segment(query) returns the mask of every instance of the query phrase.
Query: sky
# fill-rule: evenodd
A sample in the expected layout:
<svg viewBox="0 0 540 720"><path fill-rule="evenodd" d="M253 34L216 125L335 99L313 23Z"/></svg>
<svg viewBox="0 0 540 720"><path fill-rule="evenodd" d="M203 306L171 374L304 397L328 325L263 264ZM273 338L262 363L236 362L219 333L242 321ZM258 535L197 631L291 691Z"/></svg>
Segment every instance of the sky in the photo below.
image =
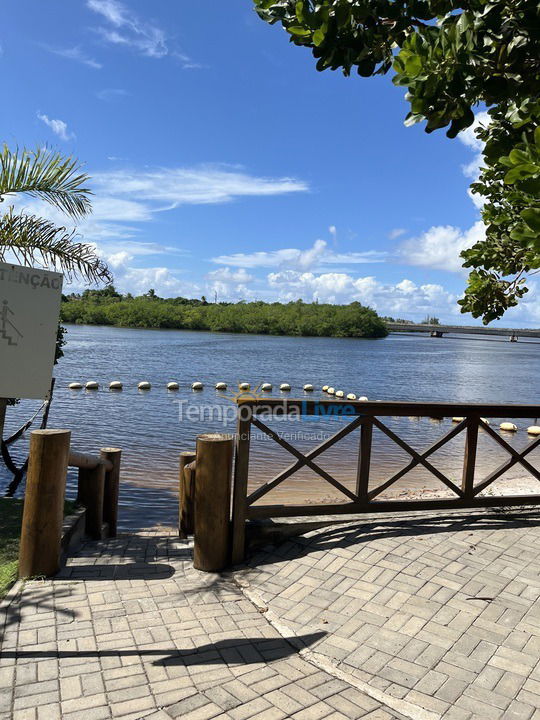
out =
<svg viewBox="0 0 540 720"><path fill-rule="evenodd" d="M291 45L285 32L258 19L249 0L68 0L4 0L0 36L3 101L0 111L2 138L9 146L52 147L79 158L92 178L93 215L78 225L81 240L93 244L112 269L117 290L139 294L153 287L160 296L207 297L208 301L293 300L345 303L357 300L389 316L421 321L428 313L448 322L476 324L470 315L461 315L457 302L467 284L458 253L484 236L479 209L467 189L478 168L481 148L470 129L453 141L440 132L427 135L419 124L409 129L402 124L408 109L403 90L392 85L391 74L382 78L345 77L339 72L316 72L310 50ZM504 316L503 326L539 325L540 294L533 289L524 303ZM70 221L39 201L17 199L17 204L66 225Z"/></svg>

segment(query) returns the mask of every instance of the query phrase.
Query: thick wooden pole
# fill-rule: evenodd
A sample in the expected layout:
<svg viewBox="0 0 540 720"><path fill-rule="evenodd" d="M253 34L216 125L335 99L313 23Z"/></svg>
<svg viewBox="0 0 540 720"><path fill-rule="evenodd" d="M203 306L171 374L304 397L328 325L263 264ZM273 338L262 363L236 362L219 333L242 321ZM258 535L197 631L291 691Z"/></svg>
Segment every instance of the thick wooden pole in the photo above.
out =
<svg viewBox="0 0 540 720"><path fill-rule="evenodd" d="M120 479L121 449L115 448L107 448L101 448L100 455L104 461L108 461L112 464L112 468L106 470L105 476L103 510L103 519L108 525L109 537L117 537L118 511L119 493Z"/></svg>
<svg viewBox="0 0 540 720"><path fill-rule="evenodd" d="M51 576L58 572L60 565L60 549L63 521L63 511L71 432L67 430L36 430L31 433L29 461L21 534L19 557L19 577L29 577L38 575Z"/></svg>
<svg viewBox="0 0 540 720"><path fill-rule="evenodd" d="M193 469L186 470L187 466L194 462L196 457L196 453L192 451L185 451L180 453L179 460L179 537L185 539L194 532L194 519L193 515L195 474Z"/></svg>
<svg viewBox="0 0 540 720"><path fill-rule="evenodd" d="M198 435L196 446L196 466L195 501L194 568L208 572L216 572L224 569L230 564L230 515L232 464L234 445L234 439L232 435L216 434Z"/></svg>
<svg viewBox="0 0 540 720"><path fill-rule="evenodd" d="M99 540L103 538L103 513L105 482L105 464L99 464L92 469L79 468L78 485L78 502L86 508L86 532L91 538Z"/></svg>

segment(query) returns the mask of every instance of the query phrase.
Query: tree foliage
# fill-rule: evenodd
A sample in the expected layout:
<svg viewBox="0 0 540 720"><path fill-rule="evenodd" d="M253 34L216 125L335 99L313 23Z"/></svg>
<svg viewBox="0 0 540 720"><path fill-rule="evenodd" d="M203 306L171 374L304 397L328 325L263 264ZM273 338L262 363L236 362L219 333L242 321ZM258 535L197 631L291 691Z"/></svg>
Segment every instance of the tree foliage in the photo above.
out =
<svg viewBox="0 0 540 720"><path fill-rule="evenodd" d="M341 69L347 76L354 70L365 77L395 71L393 83L406 89L410 110L405 120L407 126L424 120L427 133L446 127L448 137L453 138L474 122L474 106L488 106L490 121L476 132L485 145L482 170L471 190L482 198L486 237L462 254L465 266L472 269L464 298L460 301L462 312L470 312L487 323L501 316L527 292L526 278L540 268L540 49L540 7L536 0L469 0L466 4L452 0L254 0L258 15L269 23L281 23L294 44L311 48L318 70Z"/></svg>
<svg viewBox="0 0 540 720"><path fill-rule="evenodd" d="M210 304L205 299L161 298L154 293L135 297L118 293L112 285L102 290L87 290L81 295L64 296L61 309L61 321L68 323L108 325L128 327L181 329L277 335L351 337L383 337L388 334L385 324L374 311L355 302L345 306L304 302L300 300L286 304L257 302L222 303Z"/></svg>

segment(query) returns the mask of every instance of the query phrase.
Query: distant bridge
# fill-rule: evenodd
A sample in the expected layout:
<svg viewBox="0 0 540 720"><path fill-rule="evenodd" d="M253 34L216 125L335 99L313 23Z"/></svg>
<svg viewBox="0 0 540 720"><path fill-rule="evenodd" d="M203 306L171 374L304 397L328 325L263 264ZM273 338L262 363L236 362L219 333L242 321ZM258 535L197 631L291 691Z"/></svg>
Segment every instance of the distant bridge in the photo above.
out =
<svg viewBox="0 0 540 720"><path fill-rule="evenodd" d="M413 324L390 322L386 322L387 327L390 332L423 333L429 334L433 337L443 337L444 334L469 334L504 336L512 341L516 341L521 337L536 338L540 338L540 329L515 329L495 327L473 326L459 326L443 325L421 324Z"/></svg>

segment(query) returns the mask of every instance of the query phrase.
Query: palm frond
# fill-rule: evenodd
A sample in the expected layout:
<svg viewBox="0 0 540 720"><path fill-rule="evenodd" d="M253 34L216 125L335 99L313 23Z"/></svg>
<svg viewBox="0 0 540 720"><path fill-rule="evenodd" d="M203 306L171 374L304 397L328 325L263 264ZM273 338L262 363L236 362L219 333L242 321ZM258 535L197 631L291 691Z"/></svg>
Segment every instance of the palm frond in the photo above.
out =
<svg viewBox="0 0 540 720"><path fill-rule="evenodd" d="M8 253L17 262L24 265L32 265L36 263L53 270L63 272L69 280L82 279L91 283L105 282L110 284L113 278L106 264L99 258L91 245L74 241L76 231L70 231L63 227L59 227L47 220L26 214L16 215L11 210L0 217L0 260L6 262Z"/></svg>
<svg viewBox="0 0 540 720"><path fill-rule="evenodd" d="M81 167L77 160L70 156L65 157L59 152L48 148L31 151L25 149L12 151L5 144L0 154L0 197L12 193L23 193L43 199L75 219L79 219L91 212L91 203L89 197L92 193L85 185L89 179L88 175L81 171Z"/></svg>

